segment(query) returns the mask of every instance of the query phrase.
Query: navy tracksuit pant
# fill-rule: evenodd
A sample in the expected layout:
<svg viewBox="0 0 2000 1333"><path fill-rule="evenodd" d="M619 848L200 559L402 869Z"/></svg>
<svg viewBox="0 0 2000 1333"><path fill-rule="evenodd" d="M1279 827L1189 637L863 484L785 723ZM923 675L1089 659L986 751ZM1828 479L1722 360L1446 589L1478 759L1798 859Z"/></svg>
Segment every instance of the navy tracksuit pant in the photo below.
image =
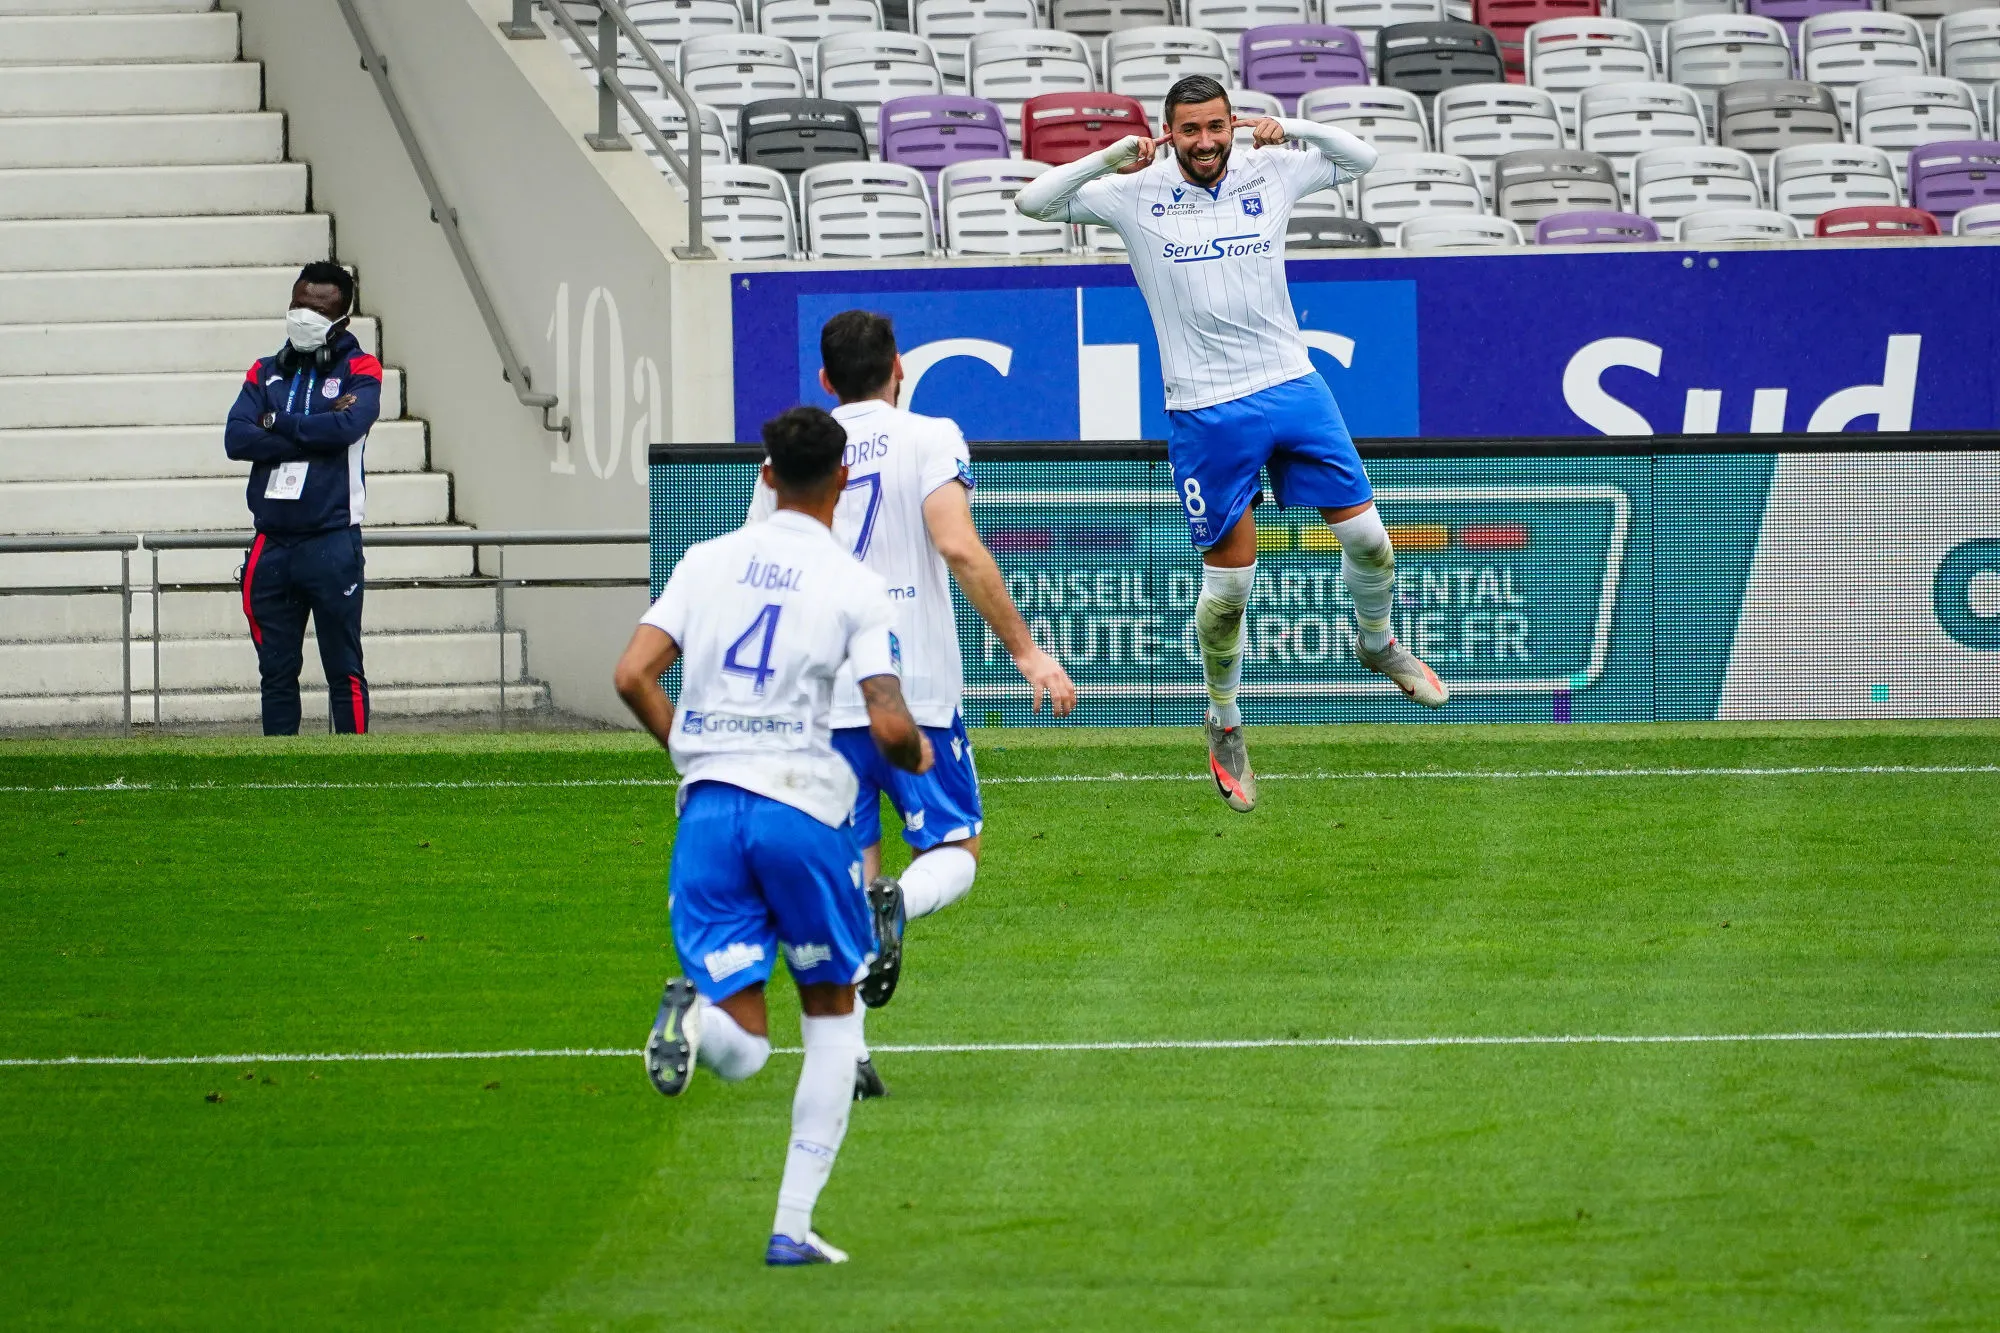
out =
<svg viewBox="0 0 2000 1333"><path fill-rule="evenodd" d="M261 675L263 732L267 735L295 735L299 732L301 712L299 681L307 617L312 617L329 692L329 709L334 732L363 734L368 730L369 697L362 659L363 554L360 528L351 526L311 535L258 534L247 556L242 577L244 607L258 655Z"/></svg>

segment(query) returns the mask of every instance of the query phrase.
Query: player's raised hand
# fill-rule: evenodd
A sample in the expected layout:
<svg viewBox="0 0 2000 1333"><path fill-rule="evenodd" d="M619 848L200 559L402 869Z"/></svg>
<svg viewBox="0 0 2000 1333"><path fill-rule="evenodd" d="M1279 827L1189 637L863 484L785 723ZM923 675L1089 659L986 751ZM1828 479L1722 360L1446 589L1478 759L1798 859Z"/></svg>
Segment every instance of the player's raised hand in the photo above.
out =
<svg viewBox="0 0 2000 1333"><path fill-rule="evenodd" d="M1233 117L1232 128L1251 128L1253 132L1253 145L1260 147L1272 147L1282 145L1287 137L1283 128L1276 119L1269 117L1259 117L1253 118Z"/></svg>
<svg viewBox="0 0 2000 1333"><path fill-rule="evenodd" d="M1147 169L1155 162L1158 150L1172 139L1169 134L1153 138L1141 136L1128 136L1113 147L1110 155L1119 174L1129 174Z"/></svg>
<svg viewBox="0 0 2000 1333"><path fill-rule="evenodd" d="M1065 670L1053 656L1038 648L1031 648L1015 659L1017 668L1031 687L1031 711L1039 712L1045 696L1053 717L1066 717L1074 708L1077 697L1076 688Z"/></svg>

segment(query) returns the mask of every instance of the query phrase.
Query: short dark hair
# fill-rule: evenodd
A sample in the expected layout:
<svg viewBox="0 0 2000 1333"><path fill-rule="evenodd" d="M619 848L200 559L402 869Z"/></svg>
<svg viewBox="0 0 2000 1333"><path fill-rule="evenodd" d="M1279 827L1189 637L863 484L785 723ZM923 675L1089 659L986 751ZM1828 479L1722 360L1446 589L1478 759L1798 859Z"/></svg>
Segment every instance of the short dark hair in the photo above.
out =
<svg viewBox="0 0 2000 1333"><path fill-rule="evenodd" d="M1227 92L1222 85L1211 77L1197 74L1185 76L1172 85L1166 96L1163 112L1162 132L1171 132L1175 106L1187 104L1199 104L1219 99L1228 104Z"/></svg>
<svg viewBox="0 0 2000 1333"><path fill-rule="evenodd" d="M306 264L300 271L297 281L315 285L328 285L336 287L341 293L344 306L343 314L352 314L355 297L355 283L353 277L345 267L333 261L323 260Z"/></svg>
<svg viewBox="0 0 2000 1333"><path fill-rule="evenodd" d="M827 412L816 407L800 405L762 424L762 437L773 472L786 491L809 491L827 481L841 464L846 442L845 428Z"/></svg>
<svg viewBox="0 0 2000 1333"><path fill-rule="evenodd" d="M893 325L885 315L861 310L848 310L835 315L824 324L821 337L822 364L836 393L844 402L869 397L887 384L892 374L897 351Z"/></svg>

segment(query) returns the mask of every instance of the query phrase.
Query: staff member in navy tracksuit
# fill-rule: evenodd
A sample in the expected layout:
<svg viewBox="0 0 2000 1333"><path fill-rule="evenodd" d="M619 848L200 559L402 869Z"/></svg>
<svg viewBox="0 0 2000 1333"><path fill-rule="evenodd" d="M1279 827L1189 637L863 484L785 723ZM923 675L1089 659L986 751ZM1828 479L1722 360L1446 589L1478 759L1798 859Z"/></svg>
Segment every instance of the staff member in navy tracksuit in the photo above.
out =
<svg viewBox="0 0 2000 1333"><path fill-rule="evenodd" d="M382 370L378 359L365 353L347 327L354 300L353 277L339 264L321 261L306 265L292 290L285 346L253 363L229 416L224 441L229 458L253 463L246 495L257 533L241 574L243 602L260 663L263 731L267 735L297 734L301 715L299 680L307 615L312 615L328 686L332 729L362 734L368 727L369 697L362 661L363 552L360 526L364 517L363 453L367 434L379 415Z"/></svg>

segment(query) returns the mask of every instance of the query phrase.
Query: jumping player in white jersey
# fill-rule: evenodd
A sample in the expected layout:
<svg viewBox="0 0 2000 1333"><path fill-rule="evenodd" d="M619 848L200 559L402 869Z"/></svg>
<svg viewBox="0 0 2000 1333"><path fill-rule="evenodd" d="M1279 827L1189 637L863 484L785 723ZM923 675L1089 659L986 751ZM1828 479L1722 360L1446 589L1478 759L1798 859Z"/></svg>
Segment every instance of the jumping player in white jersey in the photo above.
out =
<svg viewBox="0 0 2000 1333"><path fill-rule="evenodd" d="M729 1082L761 1070L770 1053L764 989L781 945L800 998L804 1057L792 1111L792 1129L766 1261L773 1266L842 1262L847 1256L812 1233L812 1213L846 1131L856 1065L866 1046L855 990L877 948L852 821L856 778L829 740L836 674L858 681L873 743L892 766L919 775L932 765L932 746L902 700L894 606L881 579L857 562L828 530L848 476L841 460L847 434L827 413L798 407L766 424L764 478L776 493L771 519L690 548L636 631L616 669L615 686L635 715L670 751L682 778L668 901L682 975L669 981L644 1053L647 1072L662 1094L682 1093L697 1062ZM677 711L659 688L658 678L678 657L684 680Z"/></svg>
<svg viewBox="0 0 2000 1333"><path fill-rule="evenodd" d="M880 315L854 309L836 315L822 327L820 383L841 402L832 415L846 428L848 480L832 529L842 545L887 581L904 645L903 690L911 712L932 743L938 761L930 773L909 774L886 762L871 735L861 693L846 675L836 686L832 719L834 748L846 757L860 779L854 818L882 949L859 993L870 1008L887 1003L899 981L903 924L959 901L974 884L983 816L974 757L962 716L963 669L951 588L952 576L1028 682L1035 711L1045 698L1057 718L1072 712L1077 691L1062 666L1035 643L972 519L968 495L973 487L966 442L956 423L899 409L902 369L891 321ZM881 797L885 792L898 812L914 859L898 881L880 877ZM863 1059L856 1071L856 1099L881 1095L885 1090L871 1060ZM752 523L771 513L776 495L760 484L748 512Z"/></svg>
<svg viewBox="0 0 2000 1333"><path fill-rule="evenodd" d="M1231 809L1248 811L1257 794L1236 697L1240 685L1242 620L1254 584L1257 543L1251 508L1261 490L1260 469L1268 465L1278 504L1317 507L1337 537L1357 623L1356 659L1424 706L1441 707L1449 693L1431 670L1389 632L1395 586L1394 553L1354 445L1324 380L1314 372L1293 311L1283 265L1287 220L1297 199L1369 171L1378 156L1371 146L1338 128L1300 119L1237 120L1222 86L1206 76L1189 76L1168 90L1160 138L1132 137L1040 176L1016 196L1016 208L1034 219L1108 225L1120 234L1153 318L1166 386L1170 462L1193 542L1205 562L1196 620L1210 705L1205 725L1212 774ZM1252 128L1253 147L1231 152L1237 128Z"/></svg>

